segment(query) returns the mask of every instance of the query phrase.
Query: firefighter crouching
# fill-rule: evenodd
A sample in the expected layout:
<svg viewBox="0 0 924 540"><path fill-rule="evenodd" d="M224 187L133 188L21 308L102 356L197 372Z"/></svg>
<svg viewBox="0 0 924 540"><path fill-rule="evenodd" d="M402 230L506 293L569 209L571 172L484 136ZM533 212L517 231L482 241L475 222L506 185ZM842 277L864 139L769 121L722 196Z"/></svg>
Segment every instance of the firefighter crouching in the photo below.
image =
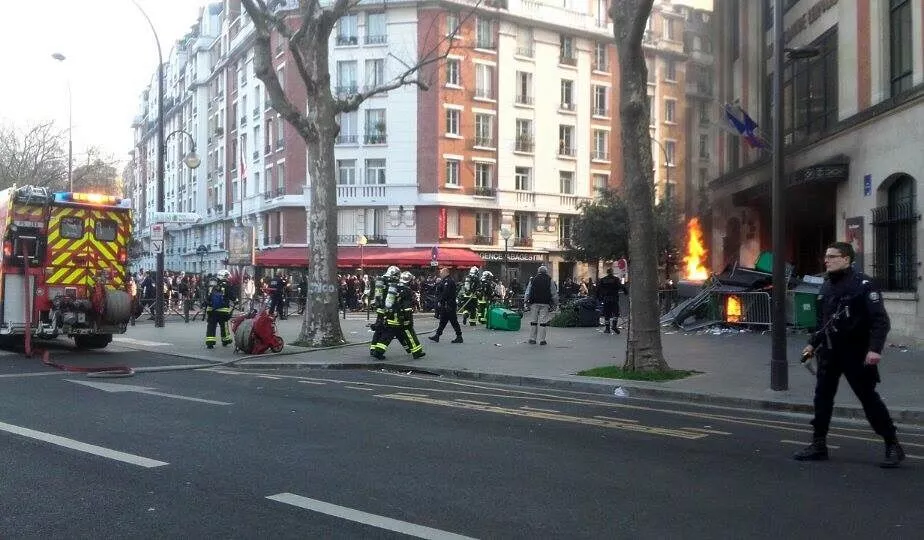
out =
<svg viewBox="0 0 924 540"><path fill-rule="evenodd" d="M228 324L231 314L231 305L234 300L233 288L229 282L230 274L229 270L219 270L215 278L208 283L207 304L207 325L205 342L208 349L214 348L216 341L216 326L220 326L221 332L222 346L229 346L234 340L229 332Z"/></svg>
<svg viewBox="0 0 924 540"><path fill-rule="evenodd" d="M459 300L458 302L460 311L463 315L462 325L468 324L475 327L478 316L477 310L478 295L480 284L480 272L478 268L473 266L464 280L459 295Z"/></svg>
<svg viewBox="0 0 924 540"><path fill-rule="evenodd" d="M413 309L414 295L409 285L414 277L408 272L402 272L398 281L390 285L385 296L385 329L375 358L384 359L384 353L391 341L396 338L406 351L415 359L425 356L422 346L416 335L413 324Z"/></svg>
<svg viewBox="0 0 924 540"><path fill-rule="evenodd" d="M386 330L386 309L385 305L386 297L390 289L395 288L395 292L401 270L396 266L390 266L383 275L376 278L372 287L370 302L370 308L376 312L376 321L370 326L374 331L370 347L370 355L378 359L384 359L384 354L387 349L389 340L385 342Z"/></svg>

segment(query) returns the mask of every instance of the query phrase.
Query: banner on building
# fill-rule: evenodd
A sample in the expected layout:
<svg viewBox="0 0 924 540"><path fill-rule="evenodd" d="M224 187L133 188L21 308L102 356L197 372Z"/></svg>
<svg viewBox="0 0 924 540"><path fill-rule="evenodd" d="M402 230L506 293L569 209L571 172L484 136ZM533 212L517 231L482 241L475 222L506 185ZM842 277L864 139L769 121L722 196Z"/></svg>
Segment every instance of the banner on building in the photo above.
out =
<svg viewBox="0 0 924 540"><path fill-rule="evenodd" d="M864 216L846 218L846 228L845 241L851 244L855 251L856 256L854 266L857 271L864 272Z"/></svg>
<svg viewBox="0 0 924 540"><path fill-rule="evenodd" d="M230 235L228 249L229 253L228 258L228 264L233 265L239 265L252 266L254 263L254 230L252 226L233 226L230 230Z"/></svg>

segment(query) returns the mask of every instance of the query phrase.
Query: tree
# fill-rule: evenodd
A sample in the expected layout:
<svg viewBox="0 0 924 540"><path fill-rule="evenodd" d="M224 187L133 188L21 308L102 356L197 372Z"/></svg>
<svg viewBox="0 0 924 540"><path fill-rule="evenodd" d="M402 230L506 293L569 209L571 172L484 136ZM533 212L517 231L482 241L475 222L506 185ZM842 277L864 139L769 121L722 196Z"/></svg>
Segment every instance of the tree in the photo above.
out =
<svg viewBox="0 0 924 540"><path fill-rule="evenodd" d="M631 323L628 355L624 369L642 371L658 371L670 369L663 355L659 321L657 289L658 285L657 236L655 224L651 149L649 127L649 99L647 93L647 69L642 46L642 40L654 0L613 0L610 6L610 15L614 24L614 33L620 68L620 116L622 135L622 153L629 225L630 289L630 311Z"/></svg>
<svg viewBox="0 0 924 540"><path fill-rule="evenodd" d="M626 202L615 189L607 189L600 192L599 196L591 201L582 203L579 208L580 213L575 219L572 227L571 248L567 258L588 262L604 260L614 260L627 254L628 226Z"/></svg>
<svg viewBox="0 0 924 540"><path fill-rule="evenodd" d="M90 148L87 152L87 164L76 167L72 172L73 182L73 190L77 192L85 192L118 195L122 195L122 183L116 168L118 162L111 157L104 156L98 148Z"/></svg>
<svg viewBox="0 0 924 540"><path fill-rule="evenodd" d="M310 346L330 346L345 343L338 316L336 168L334 153L335 141L340 129L339 114L357 110L370 97L406 86L415 86L424 92L436 78L436 67L452 51L456 30L447 34L436 27L419 39L417 58L406 61L391 55L403 67L392 79L378 86L360 89L346 96L332 95L329 59L329 41L334 26L343 16L361 4L361 0L336 0L332 2L317 0L300 0L296 3L259 0L241 0L255 27L254 73L264 84L272 106L296 131L306 144L308 152L308 172L311 182L308 222L309 251L308 298L298 344ZM307 96L307 106L292 101L283 89L272 62L271 38L274 34L284 40ZM472 10L462 20L469 19Z"/></svg>
<svg viewBox="0 0 924 540"><path fill-rule="evenodd" d="M66 185L67 175L67 154L63 147L63 134L55 126L53 122L34 124L21 130L11 125L0 125L0 189L4 189L14 184L46 186L53 189L61 189Z"/></svg>

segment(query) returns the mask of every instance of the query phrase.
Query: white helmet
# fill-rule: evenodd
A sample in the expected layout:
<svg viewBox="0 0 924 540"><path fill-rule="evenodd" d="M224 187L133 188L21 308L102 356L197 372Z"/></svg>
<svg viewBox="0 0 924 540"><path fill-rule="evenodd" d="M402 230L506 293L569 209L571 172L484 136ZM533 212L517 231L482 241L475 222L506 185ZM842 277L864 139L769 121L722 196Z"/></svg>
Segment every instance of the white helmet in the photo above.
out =
<svg viewBox="0 0 924 540"><path fill-rule="evenodd" d="M471 276L473 276L478 275L479 271L478 267L476 266L472 266L469 272L470 277Z"/></svg>
<svg viewBox="0 0 924 540"><path fill-rule="evenodd" d="M385 276L390 277L396 277L400 274L400 270L397 266L391 265L393 266L389 266L385 273Z"/></svg>
<svg viewBox="0 0 924 540"><path fill-rule="evenodd" d="M217 271L216 276L219 280L227 280L229 279L231 275L229 270L225 269L220 269L222 270Z"/></svg>
<svg viewBox="0 0 924 540"><path fill-rule="evenodd" d="M481 276L483 280L490 280L494 278L493 273L487 270L483 272Z"/></svg>
<svg viewBox="0 0 924 540"><path fill-rule="evenodd" d="M405 284L410 282L411 281L412 281L414 276L408 271L404 271L400 273L400 281Z"/></svg>

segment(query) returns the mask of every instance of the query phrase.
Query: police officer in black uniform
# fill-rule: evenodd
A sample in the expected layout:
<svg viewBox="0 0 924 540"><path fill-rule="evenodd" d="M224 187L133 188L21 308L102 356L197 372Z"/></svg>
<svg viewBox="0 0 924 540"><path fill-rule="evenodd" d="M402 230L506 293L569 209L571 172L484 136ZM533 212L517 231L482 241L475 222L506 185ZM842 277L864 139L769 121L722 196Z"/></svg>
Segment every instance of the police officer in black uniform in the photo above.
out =
<svg viewBox="0 0 924 540"><path fill-rule="evenodd" d="M273 277L269 282L268 286L270 294L270 300L269 313L272 314L275 312L281 320L285 320L284 305L287 288L288 284L283 273Z"/></svg>
<svg viewBox="0 0 924 540"><path fill-rule="evenodd" d="M444 266L440 271L441 279L437 286L438 296L438 307L440 315L438 327L434 335L427 338L437 343L448 322L456 333L456 338L450 343L463 343L461 327L458 321L457 312L457 285L450 275L450 269Z"/></svg>
<svg viewBox="0 0 924 540"><path fill-rule="evenodd" d="M598 284L596 293L598 300L602 301L603 305L603 316L605 320L605 328L604 333L611 333L611 326L614 333L619 334L618 319L620 315L619 300L618 293L624 288L620 280L614 274L612 268L607 268L607 275L600 279Z"/></svg>
<svg viewBox="0 0 924 540"><path fill-rule="evenodd" d="M880 380L877 366L890 328L890 321L883 304L880 291L874 286L870 277L851 268L856 255L851 244L843 242L834 242L827 248L824 260L828 276L820 290L817 330L811 337L803 352L804 360L814 355L818 358L817 380L814 400L815 414L812 424L814 428L813 443L795 454L794 458L801 461L829 459L826 441L839 379L843 374L862 406L872 429L885 440L885 456L880 465L885 468L895 468L904 458L904 452L896 437L896 430L886 406L874 388Z"/></svg>

